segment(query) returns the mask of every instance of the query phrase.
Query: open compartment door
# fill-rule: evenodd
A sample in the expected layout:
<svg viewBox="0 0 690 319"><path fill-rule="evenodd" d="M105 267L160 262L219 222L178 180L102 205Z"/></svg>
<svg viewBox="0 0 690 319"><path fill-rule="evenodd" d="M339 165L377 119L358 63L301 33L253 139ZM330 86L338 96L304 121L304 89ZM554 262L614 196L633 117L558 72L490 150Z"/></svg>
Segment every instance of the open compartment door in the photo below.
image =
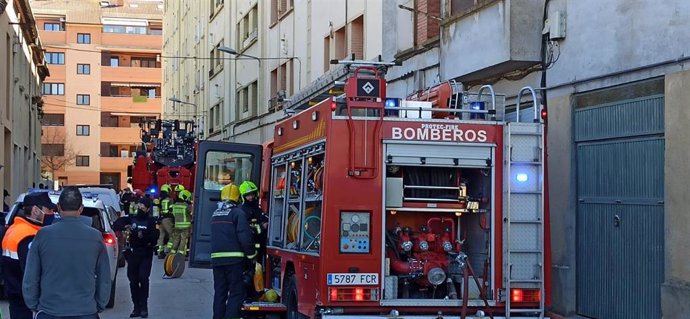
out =
<svg viewBox="0 0 690 319"><path fill-rule="evenodd" d="M198 154L196 166L193 213L193 225L191 239L189 266L195 268L210 268L211 232L211 226L210 222L213 212L217 209L220 198L220 190L226 185L233 183L238 186L245 180L251 180L259 187L261 173L262 145L245 144L209 141L202 141L198 147Z"/></svg>

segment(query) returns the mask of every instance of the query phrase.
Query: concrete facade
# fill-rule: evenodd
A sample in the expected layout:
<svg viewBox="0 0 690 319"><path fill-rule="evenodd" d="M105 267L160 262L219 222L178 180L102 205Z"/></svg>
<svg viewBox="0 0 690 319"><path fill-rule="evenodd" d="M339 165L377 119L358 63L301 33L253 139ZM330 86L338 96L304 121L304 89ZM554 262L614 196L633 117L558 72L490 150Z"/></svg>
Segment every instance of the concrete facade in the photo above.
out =
<svg viewBox="0 0 690 319"><path fill-rule="evenodd" d="M39 172L41 152L40 138L41 134L40 120L43 104L40 100L40 91L41 83L48 73L44 59L42 44L35 29L33 13L27 0L9 1L0 16L0 106L0 136L3 146L0 150L0 171L3 177L0 181L0 189L9 191L8 205L12 204L17 195L32 187L37 187L41 181Z"/></svg>
<svg viewBox="0 0 690 319"><path fill-rule="evenodd" d="M119 189L127 186L127 167L132 164L134 152L141 142L139 122L144 119L154 119L161 116L161 44L163 6L162 1L141 1L135 0L103 2L92 0L81 2L46 1L32 2L40 35L45 41L51 75L46 81L50 85L61 85L57 92L53 86L43 91L46 105L42 143L49 146L51 152L44 152L42 159L42 173L44 177L60 184L71 184L80 183L91 184L108 183Z"/></svg>
<svg viewBox="0 0 690 319"><path fill-rule="evenodd" d="M688 262L688 253L690 249L690 215L687 214L688 200L686 189L687 181L690 176L690 172L687 168L687 160L690 154L690 133L687 129L687 125L690 121L690 109L687 104L690 99L690 71L683 71L665 75L665 146L665 228L665 281L661 290L662 308L664 318L686 318L690 313L690 282L690 262Z"/></svg>

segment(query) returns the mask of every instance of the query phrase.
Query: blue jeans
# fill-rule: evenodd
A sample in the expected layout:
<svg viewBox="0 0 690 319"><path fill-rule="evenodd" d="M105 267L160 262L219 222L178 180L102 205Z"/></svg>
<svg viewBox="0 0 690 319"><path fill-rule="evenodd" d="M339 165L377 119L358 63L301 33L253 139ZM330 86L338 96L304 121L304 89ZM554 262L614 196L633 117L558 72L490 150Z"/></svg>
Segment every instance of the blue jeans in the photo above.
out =
<svg viewBox="0 0 690 319"><path fill-rule="evenodd" d="M44 312L40 312L36 315L35 319L99 319L99 318L98 314L87 315L79 316L66 316L62 317L54 316L48 314Z"/></svg>

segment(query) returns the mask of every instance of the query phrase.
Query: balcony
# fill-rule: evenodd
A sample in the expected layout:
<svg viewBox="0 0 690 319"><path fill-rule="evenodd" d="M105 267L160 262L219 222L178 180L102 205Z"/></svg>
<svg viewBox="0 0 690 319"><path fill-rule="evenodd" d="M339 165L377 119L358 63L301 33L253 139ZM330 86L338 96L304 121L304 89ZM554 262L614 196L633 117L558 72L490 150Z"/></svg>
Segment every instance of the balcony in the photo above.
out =
<svg viewBox="0 0 690 319"><path fill-rule="evenodd" d="M140 129L137 127L101 127L101 143L105 143L125 145L134 144L140 142L141 138L140 134Z"/></svg>
<svg viewBox="0 0 690 319"><path fill-rule="evenodd" d="M120 113L151 114L160 114L162 110L162 101L160 97L154 98L148 98L143 102L135 102L135 98L131 96L126 96L122 97L118 96L103 96L101 99L101 112Z"/></svg>
<svg viewBox="0 0 690 319"><path fill-rule="evenodd" d="M162 77L162 68L125 67L108 67L106 66L101 68L101 79L105 82L120 82L143 83L161 83Z"/></svg>
<svg viewBox="0 0 690 319"><path fill-rule="evenodd" d="M103 172L126 171L128 165L132 165L133 159L129 157L100 157L100 170Z"/></svg>
<svg viewBox="0 0 690 319"><path fill-rule="evenodd" d="M162 35L125 34L121 33L106 33L101 34L101 42L103 45L99 48L106 49L138 49L158 51L162 49Z"/></svg>
<svg viewBox="0 0 690 319"><path fill-rule="evenodd" d="M48 76L47 78L47 82L59 82L64 83L66 79L66 66L63 64L47 64L50 74L49 78Z"/></svg>
<svg viewBox="0 0 690 319"><path fill-rule="evenodd" d="M543 23L542 18L544 6L544 0L487 0L481 1L482 5L475 5L444 19L443 24L443 35L441 43L441 66L442 78L449 79L456 78L463 82L481 80L540 63L541 59L540 55Z"/></svg>
<svg viewBox="0 0 690 319"><path fill-rule="evenodd" d="M42 44L46 45L57 44L65 44L67 41L67 32L65 31L49 31L39 30L39 36L41 40Z"/></svg>

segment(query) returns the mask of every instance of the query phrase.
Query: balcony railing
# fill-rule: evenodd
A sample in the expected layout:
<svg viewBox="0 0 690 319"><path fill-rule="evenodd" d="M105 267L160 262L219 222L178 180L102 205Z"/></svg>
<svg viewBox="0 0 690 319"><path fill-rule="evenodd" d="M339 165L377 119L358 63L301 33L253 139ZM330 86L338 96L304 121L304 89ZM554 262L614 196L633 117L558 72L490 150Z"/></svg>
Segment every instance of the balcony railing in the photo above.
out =
<svg viewBox="0 0 690 319"><path fill-rule="evenodd" d="M139 83L161 83L162 77L162 68L123 67L119 66L115 67L108 67L106 66L101 68L101 75L102 81L107 82Z"/></svg>
<svg viewBox="0 0 690 319"><path fill-rule="evenodd" d="M135 144L139 142L141 138L140 134L140 129L137 127L101 127L101 143L119 144L123 144L127 145L131 144Z"/></svg>
<svg viewBox="0 0 690 319"><path fill-rule="evenodd" d="M105 172L122 171L126 171L128 165L132 165L133 161L132 157L105 157L101 156L100 160L101 168L100 166L101 171Z"/></svg>
<svg viewBox="0 0 690 319"><path fill-rule="evenodd" d="M103 33L101 35L103 46L107 48L129 48L148 49L160 51L162 47L162 36L160 35L127 34L115 33Z"/></svg>
<svg viewBox="0 0 690 319"><path fill-rule="evenodd" d="M122 113L153 114L160 114L162 110L162 101L160 97L152 98L143 97L146 99L138 98L142 101L137 101L131 96L103 96L101 99L101 112Z"/></svg>

